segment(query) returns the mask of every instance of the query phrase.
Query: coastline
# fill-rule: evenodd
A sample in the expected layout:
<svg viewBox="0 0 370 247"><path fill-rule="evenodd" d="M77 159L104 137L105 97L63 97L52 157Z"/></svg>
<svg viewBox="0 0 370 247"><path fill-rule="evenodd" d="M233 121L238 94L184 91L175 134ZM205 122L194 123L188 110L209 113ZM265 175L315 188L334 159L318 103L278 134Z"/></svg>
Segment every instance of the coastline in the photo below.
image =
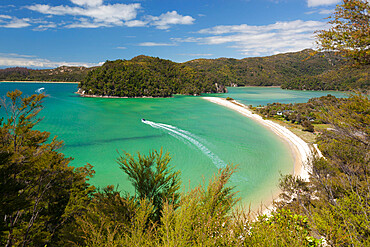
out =
<svg viewBox="0 0 370 247"><path fill-rule="evenodd" d="M266 127L271 131L277 135L284 141L289 144L289 146L293 154L294 160L294 164L293 175L298 175L304 180L309 180L309 168L307 164L310 158L314 153L311 147L304 141L299 137L286 128L272 121L263 119L262 117L257 114L255 114L244 105L234 100L230 101L223 98L213 97L201 97L208 101L228 108L234 110L243 115L253 120ZM264 201L263 205L265 208L265 210L260 208L263 214L268 214L273 208L273 201L276 200L279 194L275 194L271 200ZM321 156L319 152L319 156Z"/></svg>
<svg viewBox="0 0 370 247"><path fill-rule="evenodd" d="M63 84L78 84L81 82L70 82L54 81L0 81L1 84L3 82L8 83L6 82L13 83L48 83Z"/></svg>
<svg viewBox="0 0 370 247"><path fill-rule="evenodd" d="M92 98L105 98L116 99L120 99L137 98L154 98L156 97L149 96L133 97L128 97L112 96L95 95L89 95L81 93L78 91L74 93L77 94L81 97ZM156 98L160 98L162 97L158 97Z"/></svg>

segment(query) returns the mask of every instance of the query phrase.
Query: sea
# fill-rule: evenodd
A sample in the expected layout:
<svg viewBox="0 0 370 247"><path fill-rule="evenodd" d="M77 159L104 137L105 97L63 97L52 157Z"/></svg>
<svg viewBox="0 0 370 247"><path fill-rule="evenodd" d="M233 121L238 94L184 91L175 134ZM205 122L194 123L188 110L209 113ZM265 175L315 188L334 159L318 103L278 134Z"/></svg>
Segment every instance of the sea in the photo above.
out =
<svg viewBox="0 0 370 247"><path fill-rule="evenodd" d="M22 91L24 95L44 92L46 95L40 115L43 119L36 128L50 133L58 139L64 141L64 147L60 150L68 157L74 157L70 164L76 167L91 164L96 172L90 182L97 187L102 188L108 185L114 185L119 191L134 193L134 189L125 173L120 168L116 160L126 152L136 156L138 153L146 155L155 150L169 153L171 157L170 165L176 170L180 171L184 191L201 184L205 184L217 174L219 169L229 164L237 165L237 169L230 182L244 206L254 208L262 206L277 194L280 174L288 174L293 172L294 160L289 146L277 136L266 128L230 109L207 101L200 97L175 95L171 98L136 98L124 99L102 98L85 98L75 94L78 84L27 83L4 82L0 84L0 95L3 99L7 92L17 89ZM331 94L338 97L347 97L346 93L330 91L299 91L265 87L246 87L244 88L228 88L229 93L208 95L216 97L231 97L244 104L256 106L276 102L288 103L305 102L310 98ZM3 106L0 110L0 116L6 116Z"/></svg>

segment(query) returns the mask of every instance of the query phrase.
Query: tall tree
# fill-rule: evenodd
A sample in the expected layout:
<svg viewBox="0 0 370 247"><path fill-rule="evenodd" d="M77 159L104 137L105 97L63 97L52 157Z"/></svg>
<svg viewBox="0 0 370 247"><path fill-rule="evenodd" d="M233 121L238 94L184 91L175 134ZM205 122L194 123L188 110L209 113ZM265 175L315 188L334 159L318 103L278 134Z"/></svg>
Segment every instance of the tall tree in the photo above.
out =
<svg viewBox="0 0 370 247"><path fill-rule="evenodd" d="M330 19L329 23L333 26L328 30L320 30L317 35L318 40L317 42L321 49L321 50L334 51L338 51L347 57L354 59L357 63L364 64L370 64L370 2L367 0L343 0L342 4L338 5L333 15L329 17Z"/></svg>
<svg viewBox="0 0 370 247"><path fill-rule="evenodd" d="M145 199L151 201L154 207L153 217L150 218L155 222L159 221L164 202L166 201L176 207L180 195L178 191L181 183L180 178L180 171L174 172L173 169L168 165L171 159L168 153L163 154L162 148L160 152L154 151L147 156L139 153L137 159L133 156L127 153L125 153L118 158L118 162L121 168L129 177L135 189L137 199L141 200Z"/></svg>
<svg viewBox="0 0 370 247"><path fill-rule="evenodd" d="M322 132L318 139L319 146L325 158L316 159L312 163L310 182L305 182L291 176L284 177L281 184L285 199L281 204L286 204L296 212L303 213L310 219L310 223L317 235L325 237L330 246L370 246L370 206L369 202L370 194L370 120L370 102L368 96L353 95L346 99L328 101L320 107L320 112L318 116L320 120L331 125L328 129Z"/></svg>
<svg viewBox="0 0 370 247"><path fill-rule="evenodd" d="M46 97L42 94L23 97L21 92L17 90L7 93L8 101L3 100L2 104L6 111L8 119L0 124L0 190L1 194L0 207L0 244L7 246L26 246L30 245L43 246L57 241L59 231L65 223L71 220L73 215L82 210L84 203L93 189L87 183L88 177L93 175L92 166L75 169L69 165L71 158L67 158L57 151L63 144L55 138L49 140L49 133L32 129L41 120L36 116L42 108L42 100Z"/></svg>

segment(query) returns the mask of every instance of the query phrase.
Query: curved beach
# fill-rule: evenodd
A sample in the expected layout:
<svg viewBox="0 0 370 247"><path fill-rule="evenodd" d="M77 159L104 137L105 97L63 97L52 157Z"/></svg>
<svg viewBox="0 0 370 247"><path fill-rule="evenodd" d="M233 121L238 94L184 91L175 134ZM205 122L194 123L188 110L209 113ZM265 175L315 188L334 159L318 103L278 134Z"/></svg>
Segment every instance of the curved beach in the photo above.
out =
<svg viewBox="0 0 370 247"><path fill-rule="evenodd" d="M213 103L215 103L234 110L247 117L259 123L268 128L289 144L293 153L295 159L294 170L294 175L299 175L302 179L309 180L309 168L307 162L313 153L309 145L299 137L293 133L288 129L272 121L263 119L262 117L257 114L252 113L246 106L234 100L229 101L223 98L211 97L203 97L203 99L207 100Z"/></svg>

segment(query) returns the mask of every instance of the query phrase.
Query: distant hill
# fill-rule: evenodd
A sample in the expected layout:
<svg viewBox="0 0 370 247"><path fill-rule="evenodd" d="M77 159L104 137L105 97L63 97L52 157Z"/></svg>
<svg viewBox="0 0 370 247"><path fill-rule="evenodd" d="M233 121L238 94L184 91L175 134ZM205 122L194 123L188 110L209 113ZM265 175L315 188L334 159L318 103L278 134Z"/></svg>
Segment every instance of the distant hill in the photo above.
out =
<svg viewBox="0 0 370 247"><path fill-rule="evenodd" d="M4 69L0 69L0 81L51 81L74 82L79 82L83 80L86 76L88 72L95 68L78 67L74 67L63 66L53 69L46 69L38 70L19 67L8 68Z"/></svg>
<svg viewBox="0 0 370 247"><path fill-rule="evenodd" d="M182 63L176 63L168 60L141 55L130 60L107 61L103 66L91 68L77 67L69 67L63 66L55 69L35 70L24 68L12 68L0 70L0 80L11 80L76 81L80 81L80 91L87 95L93 95L131 97L151 96L156 97L167 97L174 94L197 95L204 93L226 92L225 86L280 86L286 89L313 90L344 90L359 89L365 91L370 91L370 65L356 67L348 64L344 58L333 53L316 53L312 50L302 50L304 51L281 54L270 56L239 59L226 58L212 59L197 59Z"/></svg>
<svg viewBox="0 0 370 247"><path fill-rule="evenodd" d="M184 63L191 67L210 73L215 74L224 85L231 86L280 86L287 89L316 90L338 90L361 89L369 90L370 83L369 74L369 66L357 67L346 65L346 61L342 57L329 52L323 53L316 53L312 50L307 49L299 52L288 53L265 57L246 58L241 60L227 58L211 59L197 59Z"/></svg>
<svg viewBox="0 0 370 247"><path fill-rule="evenodd" d="M246 86L244 85L263 86L279 86L283 84L287 81L292 81L298 77L307 76L305 75L315 76L332 69L343 63L341 58L331 53L311 55L314 50L304 50L299 52L281 54L265 57L257 57L240 59L240 60L228 58L210 59L198 59L187 62L185 64L191 67L211 73L217 74L225 85L229 85Z"/></svg>
<svg viewBox="0 0 370 247"><path fill-rule="evenodd" d="M314 90L339 90L343 91L352 90L358 90L366 92L370 92L370 65L352 66L354 65L344 65L340 66L337 66L330 70L327 70L317 75L306 75L299 77L293 79L282 84L282 89Z"/></svg>
<svg viewBox="0 0 370 247"><path fill-rule="evenodd" d="M130 60L124 60L108 61L100 67L90 71L83 81L80 84L80 88L79 92L84 95L118 96L121 97L140 97L144 96L155 97L169 97L174 94L193 95L199 95L202 93L222 93L226 92L226 88L219 82L218 78L211 74L208 74L181 63L176 63L169 60L145 56L141 55Z"/></svg>

